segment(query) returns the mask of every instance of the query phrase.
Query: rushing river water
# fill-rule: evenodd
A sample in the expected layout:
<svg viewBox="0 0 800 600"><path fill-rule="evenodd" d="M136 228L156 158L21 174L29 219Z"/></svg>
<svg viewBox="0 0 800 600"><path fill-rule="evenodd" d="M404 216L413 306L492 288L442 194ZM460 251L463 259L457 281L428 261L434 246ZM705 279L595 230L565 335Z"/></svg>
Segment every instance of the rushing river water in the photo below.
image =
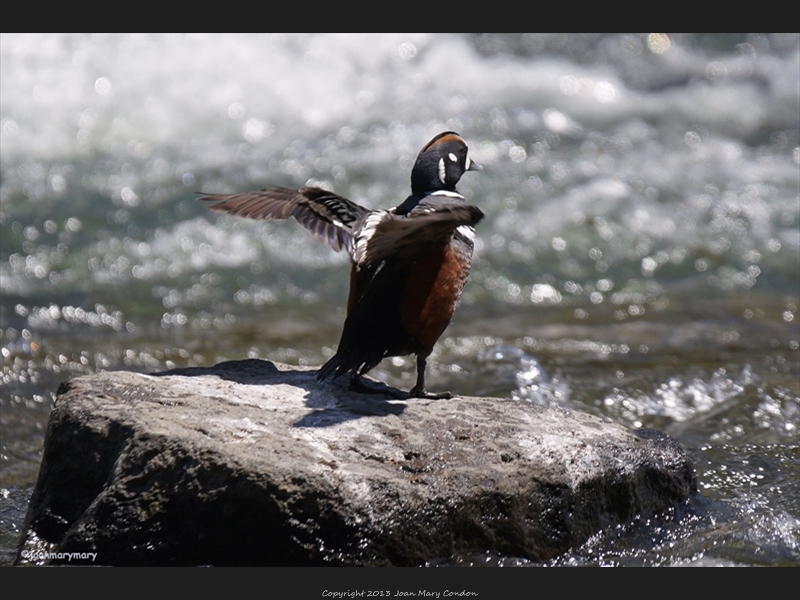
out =
<svg viewBox="0 0 800 600"><path fill-rule="evenodd" d="M483 172L466 174L458 189L488 215L479 225L472 275L455 317L429 362L429 387L473 395L507 396L593 413L628 425L660 428L678 439L695 461L703 502L662 515L645 515L625 528L599 532L591 541L552 562L558 565L800 565L800 37L796 35L560 35L175 36L3 35L0 39L1 79L0 246L2 374L0 385L0 564L10 564L41 457L45 427L59 381L102 370L154 371L248 357L319 366L333 353L342 326L349 268L345 261L295 224L253 222L210 213L196 202L197 192L228 192L312 182L370 207L392 207L408 195L410 167L418 151L434 134L449 128L463 134ZM371 375L407 390L413 383L412 359L385 360ZM449 564L528 565L517 556L443 556Z"/></svg>

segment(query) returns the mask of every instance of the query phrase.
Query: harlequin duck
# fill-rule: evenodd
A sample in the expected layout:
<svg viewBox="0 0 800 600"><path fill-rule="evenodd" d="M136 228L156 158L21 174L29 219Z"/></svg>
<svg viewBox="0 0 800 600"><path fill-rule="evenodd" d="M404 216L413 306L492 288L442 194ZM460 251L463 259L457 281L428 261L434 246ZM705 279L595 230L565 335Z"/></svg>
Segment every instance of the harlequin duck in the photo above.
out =
<svg viewBox="0 0 800 600"><path fill-rule="evenodd" d="M386 210L370 210L331 192L315 187L304 187L298 190L281 188L226 195L212 195L199 198L211 209L249 218L279 220L294 216L306 229L338 251L344 248L352 259L347 315L337 353L322 366L317 375L317 380L349 374L351 387L356 390L374 392L361 378L385 357L417 354L417 381L407 396L425 398L450 398L450 392L432 394L425 390L426 359L451 319L470 270L474 239L474 225L484 217L481 209L467 204L455 186L465 172L482 168L469 158L467 145L461 136L449 130L434 137L419 153L411 173L411 195L397 207Z"/></svg>

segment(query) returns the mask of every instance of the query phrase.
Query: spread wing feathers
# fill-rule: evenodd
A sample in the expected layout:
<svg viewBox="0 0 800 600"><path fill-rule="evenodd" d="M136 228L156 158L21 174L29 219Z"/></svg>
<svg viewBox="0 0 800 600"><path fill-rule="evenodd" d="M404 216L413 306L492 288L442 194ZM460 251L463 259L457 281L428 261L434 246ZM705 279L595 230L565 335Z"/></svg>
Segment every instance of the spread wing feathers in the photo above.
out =
<svg viewBox="0 0 800 600"><path fill-rule="evenodd" d="M285 188L267 189L243 193L204 196L199 200L212 210L254 219L282 220L292 216L309 231L337 251L345 248L352 258L354 254L354 225L369 212L366 208L333 193L316 187L304 187L298 190Z"/></svg>
<svg viewBox="0 0 800 600"><path fill-rule="evenodd" d="M423 257L433 245L440 245L449 243L456 229L461 226L473 226L483 218L484 214L479 208L466 204L463 200L457 201L429 197L420 202L414 209L404 215L399 215L392 211L377 211L368 215L356 240L353 258L359 268L370 269L390 257L408 261L413 261Z"/></svg>

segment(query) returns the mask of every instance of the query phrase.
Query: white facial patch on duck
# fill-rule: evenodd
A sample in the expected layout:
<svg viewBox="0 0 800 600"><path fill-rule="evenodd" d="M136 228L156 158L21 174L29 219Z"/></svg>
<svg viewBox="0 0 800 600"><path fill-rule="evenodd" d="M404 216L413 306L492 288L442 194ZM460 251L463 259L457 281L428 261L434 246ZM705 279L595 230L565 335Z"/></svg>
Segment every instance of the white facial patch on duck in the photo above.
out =
<svg viewBox="0 0 800 600"><path fill-rule="evenodd" d="M438 165L438 175L440 180L443 185L446 179L446 172L444 158L440 158Z"/></svg>
<svg viewBox="0 0 800 600"><path fill-rule="evenodd" d="M458 159L455 154L451 153L449 153L448 157L449 157L451 161L457 163L458 161Z"/></svg>

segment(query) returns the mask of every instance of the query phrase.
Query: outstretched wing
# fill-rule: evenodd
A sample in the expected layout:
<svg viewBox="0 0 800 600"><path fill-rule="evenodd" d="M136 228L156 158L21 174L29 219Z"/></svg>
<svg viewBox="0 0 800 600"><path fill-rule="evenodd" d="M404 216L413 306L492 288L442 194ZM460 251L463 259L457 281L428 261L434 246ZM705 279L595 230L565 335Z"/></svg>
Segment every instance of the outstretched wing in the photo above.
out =
<svg viewBox="0 0 800 600"><path fill-rule="evenodd" d="M298 190L285 188L267 189L243 193L211 195L198 198L211 210L254 219L282 220L292 216L309 231L337 251L344 249L354 258L354 225L370 211L365 208L347 199L317 187L304 187Z"/></svg>
<svg viewBox="0 0 800 600"><path fill-rule="evenodd" d="M453 193L427 195L410 211L402 216L392 211L377 211L367 216L364 225L355 241L353 259L360 268L370 268L391 257L409 261L417 260L427 254L432 246L450 243L456 229L462 226L473 226L483 218L484 214L479 208L467 204L459 194Z"/></svg>

